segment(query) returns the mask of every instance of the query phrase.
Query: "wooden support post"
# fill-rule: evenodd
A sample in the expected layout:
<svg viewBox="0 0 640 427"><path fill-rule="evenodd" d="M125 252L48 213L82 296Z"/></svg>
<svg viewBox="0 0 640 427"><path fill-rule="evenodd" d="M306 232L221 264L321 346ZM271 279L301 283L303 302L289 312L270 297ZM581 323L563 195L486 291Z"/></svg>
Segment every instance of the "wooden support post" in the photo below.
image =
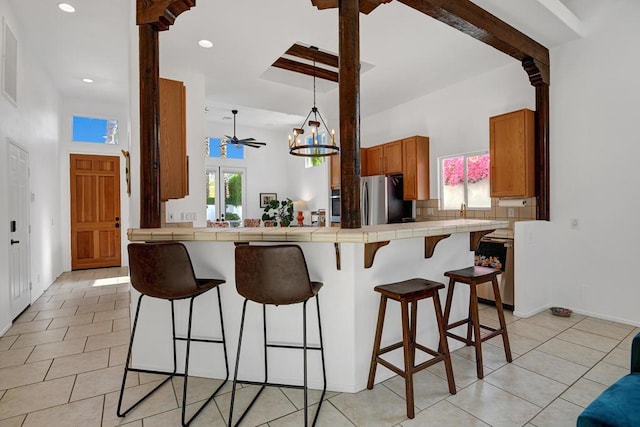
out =
<svg viewBox="0 0 640 427"><path fill-rule="evenodd" d="M550 121L549 110L549 84L550 74L548 65L529 57L522 60L522 66L529 76L530 82L535 88L536 96L535 137L535 163L537 206L536 207L536 219L541 220L550 220L550 164L549 141L549 125Z"/></svg>
<svg viewBox="0 0 640 427"><path fill-rule="evenodd" d="M158 32L168 30L175 20L177 16L195 6L195 0L136 0L136 22L139 27L139 73L140 109L140 228L159 228L161 224L161 194L160 171L159 128L159 39Z"/></svg>
<svg viewBox="0 0 640 427"><path fill-rule="evenodd" d="M359 42L359 0L339 0L339 96L341 189L341 228L361 228L360 190L360 65Z"/></svg>
<svg viewBox="0 0 640 427"><path fill-rule="evenodd" d="M150 24L139 25L139 57L140 123L140 228L159 228L161 224L160 168L158 132L159 126L159 45L158 30Z"/></svg>

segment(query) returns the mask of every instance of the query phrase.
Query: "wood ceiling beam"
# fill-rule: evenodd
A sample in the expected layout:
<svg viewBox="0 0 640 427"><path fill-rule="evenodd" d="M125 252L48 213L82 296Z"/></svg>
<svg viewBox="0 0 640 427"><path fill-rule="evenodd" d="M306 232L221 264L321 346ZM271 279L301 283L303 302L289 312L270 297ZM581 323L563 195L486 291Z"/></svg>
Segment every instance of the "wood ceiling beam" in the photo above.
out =
<svg viewBox="0 0 640 427"><path fill-rule="evenodd" d="M196 0L137 0L136 7L136 21L137 25L141 25L148 24L153 26L156 30L161 31L168 30L170 26L174 23L177 16L195 6Z"/></svg>
<svg viewBox="0 0 640 427"><path fill-rule="evenodd" d="M316 77L335 82L337 83L339 79L339 76L337 72L331 71L323 68L315 67L312 65L296 61L286 58L280 57L271 66L303 74Z"/></svg>
<svg viewBox="0 0 640 427"><path fill-rule="evenodd" d="M285 54L308 60L313 61L338 69L339 65L339 60L338 56L325 52L320 51L318 48L312 47L308 47L298 44L293 44L285 53Z"/></svg>
<svg viewBox="0 0 640 427"><path fill-rule="evenodd" d="M359 9L360 13L368 14L378 7L381 3L382 4L388 3L393 0L359 0ZM339 8L338 7L339 0L311 0L311 3L319 9L319 10L335 8Z"/></svg>
<svg viewBox="0 0 640 427"><path fill-rule="evenodd" d="M544 83L549 84L549 53L547 48L468 0L397 0L400 2L456 29L505 53L521 62L529 58L533 58L537 64L540 72L540 77Z"/></svg>

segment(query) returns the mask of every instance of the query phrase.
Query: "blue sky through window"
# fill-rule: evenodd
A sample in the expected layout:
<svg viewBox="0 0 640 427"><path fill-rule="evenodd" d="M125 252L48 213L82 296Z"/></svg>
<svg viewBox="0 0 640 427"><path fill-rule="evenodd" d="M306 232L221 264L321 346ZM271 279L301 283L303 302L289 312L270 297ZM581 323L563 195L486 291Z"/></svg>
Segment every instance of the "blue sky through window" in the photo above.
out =
<svg viewBox="0 0 640 427"><path fill-rule="evenodd" d="M228 144L221 147L221 138L209 138L209 157L219 158L240 159L244 159L244 146L240 145Z"/></svg>
<svg viewBox="0 0 640 427"><path fill-rule="evenodd" d="M72 133L72 141L77 142L83 142L109 144L118 144L118 121L109 119L78 116L73 116Z"/></svg>

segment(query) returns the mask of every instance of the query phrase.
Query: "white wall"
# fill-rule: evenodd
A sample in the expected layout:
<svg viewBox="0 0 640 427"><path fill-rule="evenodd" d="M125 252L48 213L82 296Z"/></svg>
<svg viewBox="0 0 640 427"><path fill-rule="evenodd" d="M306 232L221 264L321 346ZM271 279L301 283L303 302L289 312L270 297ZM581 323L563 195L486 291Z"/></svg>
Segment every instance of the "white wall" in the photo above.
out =
<svg viewBox="0 0 640 427"><path fill-rule="evenodd" d="M552 302L585 313L640 325L640 289L637 278L632 273L640 257L638 243L640 236L635 220L640 209L637 160L640 156L640 140L638 130L640 82L637 71L640 67L640 58L634 54L640 41L640 30L637 24L640 13L640 2L633 0L609 2L598 14L584 17L587 34L584 38L564 45L551 51L551 172L551 227L547 235L548 257L554 261L547 269L552 286ZM572 229L570 225L573 218L578 219L578 229Z"/></svg>
<svg viewBox="0 0 640 427"><path fill-rule="evenodd" d="M535 92L520 64L514 61L514 64L460 83L395 107L384 112L362 119L361 130L361 146L367 147L414 135L421 135L430 137L430 189L431 198L437 198L438 185L437 176L437 157L489 149L489 117L522 108L535 109Z"/></svg>
<svg viewBox="0 0 640 427"><path fill-rule="evenodd" d="M32 300L36 299L55 279L62 271L60 227L61 217L59 166L57 162L50 160L59 158L59 96L49 77L42 69L36 58L31 55L27 38L11 8L6 0L0 0L0 15L6 19L18 40L18 107L13 106L4 96L0 95L0 225L0 275L0 334L10 325L8 279L8 211L7 138L11 139L28 152L30 157L30 189L35 198L30 206L30 221L33 230L30 239L31 255L31 279L33 283Z"/></svg>

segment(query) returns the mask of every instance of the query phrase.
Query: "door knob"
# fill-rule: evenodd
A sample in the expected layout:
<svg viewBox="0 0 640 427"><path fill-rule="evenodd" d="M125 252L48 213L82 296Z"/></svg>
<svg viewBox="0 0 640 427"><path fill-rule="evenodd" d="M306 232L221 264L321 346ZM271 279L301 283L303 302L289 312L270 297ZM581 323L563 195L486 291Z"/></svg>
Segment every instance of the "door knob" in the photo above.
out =
<svg viewBox="0 0 640 427"><path fill-rule="evenodd" d="M17 240L15 240L11 239L11 245L17 244L21 243Z"/></svg>
<svg viewBox="0 0 640 427"><path fill-rule="evenodd" d="M116 223L115 226L115 228L120 228L120 224L118 223Z"/></svg>

